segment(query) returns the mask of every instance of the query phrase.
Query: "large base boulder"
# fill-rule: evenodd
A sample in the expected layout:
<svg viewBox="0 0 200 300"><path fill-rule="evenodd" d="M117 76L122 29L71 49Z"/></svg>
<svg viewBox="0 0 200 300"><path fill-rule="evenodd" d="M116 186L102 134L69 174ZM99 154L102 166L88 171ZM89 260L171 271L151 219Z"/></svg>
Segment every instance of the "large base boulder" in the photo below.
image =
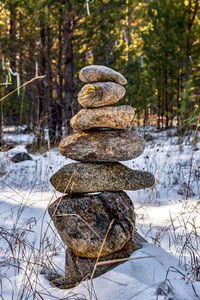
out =
<svg viewBox="0 0 200 300"><path fill-rule="evenodd" d="M94 269L95 268L93 279L109 271L120 264L124 262L131 254L133 252L141 248L143 242L147 241L136 232L134 232L131 239L125 246L122 250L111 254L107 256L100 257L99 262L103 262L115 260L119 259L113 263L109 262L104 264L95 266L96 262L96 258L82 258L75 256L73 252L68 248L66 252L65 273L65 277L59 275L54 273L46 272L46 273L53 284L60 288L64 289L71 288L75 286L81 282L85 280L90 280ZM121 262L120 259L125 259Z"/></svg>
<svg viewBox="0 0 200 300"><path fill-rule="evenodd" d="M101 252L101 256L109 255L114 252L120 251L131 238L135 227L135 216L133 204L125 192L121 191L119 192L105 192L94 195L82 195L70 197L65 196L58 199L49 206L48 210L56 228L63 241L72 251L75 255L81 257L94 258L98 257L100 249L110 224L113 222L108 234L103 248Z"/></svg>

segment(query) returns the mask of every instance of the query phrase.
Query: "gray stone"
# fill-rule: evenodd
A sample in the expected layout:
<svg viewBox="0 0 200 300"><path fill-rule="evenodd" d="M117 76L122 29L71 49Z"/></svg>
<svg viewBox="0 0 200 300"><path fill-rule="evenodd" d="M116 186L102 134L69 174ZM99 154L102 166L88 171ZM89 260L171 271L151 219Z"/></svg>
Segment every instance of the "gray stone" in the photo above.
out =
<svg viewBox="0 0 200 300"><path fill-rule="evenodd" d="M116 82L122 85L126 84L127 82L126 78L122 75L116 71L108 67L100 65L92 65L84 67L80 72L79 75L80 80L86 83L102 81L111 81Z"/></svg>
<svg viewBox="0 0 200 300"><path fill-rule="evenodd" d="M85 85L78 94L78 101L83 107L87 108L91 108L104 106L113 104L119 101L125 94L125 88L122 86L116 83L112 82L96 82L98 83L89 84Z"/></svg>
<svg viewBox="0 0 200 300"><path fill-rule="evenodd" d="M48 210L56 228L63 241L73 252L77 256L81 257L94 258L98 256L99 252L107 231L112 220L114 221L109 231L108 235L101 253L101 256L109 255L114 252L120 251L131 238L133 232L135 227L135 217L133 204L125 192L121 191L119 192L105 192L94 195L82 195L70 197L65 196L58 199L49 206Z"/></svg>
<svg viewBox="0 0 200 300"><path fill-rule="evenodd" d="M155 180L153 175L149 172L137 170L132 170L118 162L116 163L72 163L64 166L55 173L50 179L51 182L55 189L63 193L73 194L74 193L84 193L95 192L110 191L133 190L137 190L142 189L153 186Z"/></svg>
<svg viewBox="0 0 200 300"><path fill-rule="evenodd" d="M28 160L32 160L32 159L29 154L25 152L20 152L22 153L16 153L13 157L12 156L10 160L13 162L15 162L15 163L24 161Z"/></svg>
<svg viewBox="0 0 200 300"><path fill-rule="evenodd" d="M83 109L78 112L71 120L70 123L73 129L77 131L85 130L98 127L106 127L116 129L125 129L128 127L132 128L135 113L133 108L132 107L127 105L122 105L124 106L110 107L110 106L93 109Z"/></svg>
<svg viewBox="0 0 200 300"><path fill-rule="evenodd" d="M75 256L73 252L68 248L66 252L65 271L65 277L58 275L60 274L53 273L47 270L46 274L48 279L52 281L53 284L60 288L64 289L71 288L75 286L84 280L90 280L92 274L96 263L96 258L83 258ZM107 256L101 256L98 262L107 262L106 264L98 265L95 270L93 278L95 278L109 271L120 264L125 262L131 254L133 252L141 248L142 244L147 241L142 237L135 231L132 236L131 240L127 243L123 249L118 252L113 253ZM115 261L114 263L108 262L109 261ZM121 261L121 259L125 259Z"/></svg>
<svg viewBox="0 0 200 300"><path fill-rule="evenodd" d="M106 162L123 161L132 159L137 157L141 155L144 149L145 145L145 141L140 135L135 132L131 130L99 130L101 131L87 132L80 132L69 136L60 141L59 150L61 154L71 159L80 161L89 162Z"/></svg>

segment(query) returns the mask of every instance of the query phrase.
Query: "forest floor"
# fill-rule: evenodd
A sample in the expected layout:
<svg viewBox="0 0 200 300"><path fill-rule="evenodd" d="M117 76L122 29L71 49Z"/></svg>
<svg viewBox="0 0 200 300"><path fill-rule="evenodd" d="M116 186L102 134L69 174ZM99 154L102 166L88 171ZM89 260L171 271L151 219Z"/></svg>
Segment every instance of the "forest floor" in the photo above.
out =
<svg viewBox="0 0 200 300"><path fill-rule="evenodd" d="M60 155L57 149L49 150L42 154L36 153L31 155L32 160L16 163L11 162L10 158L17 152L27 152L25 144L33 142L33 135L15 133L7 130L4 136L6 142L19 144L11 150L0 152L0 215L1 219L0 232L0 297L5 300L40 299L48 300L53 299L122 300L181 299L200 299L200 198L200 135L197 136L196 144L193 148L194 138L194 131L182 138L178 137L175 129L157 132L151 127L147 127L145 131L147 142L145 152L136 159L122 163L134 169L143 169L152 172L157 180L154 188L132 192L127 192L134 204L137 217L136 224L137 231L150 243L144 243L142 249L136 251L130 257L139 259L128 261L92 281L85 281L72 289L62 290L52 285L45 276L44 271L46 267L64 274L65 247L59 237L47 212L47 206L62 194L55 191L49 182L49 178L62 166L72 161ZM139 132L144 133L141 127Z"/></svg>

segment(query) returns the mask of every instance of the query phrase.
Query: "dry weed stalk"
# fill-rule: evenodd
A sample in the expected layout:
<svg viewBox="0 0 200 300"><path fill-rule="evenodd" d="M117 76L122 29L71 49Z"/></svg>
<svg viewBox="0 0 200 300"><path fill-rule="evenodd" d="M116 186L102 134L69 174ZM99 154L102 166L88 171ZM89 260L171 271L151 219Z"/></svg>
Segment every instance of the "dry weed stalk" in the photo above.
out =
<svg viewBox="0 0 200 300"><path fill-rule="evenodd" d="M189 196L189 189L190 185L191 177L193 166L193 159L196 143L196 141L197 133L200 121L200 114L199 114L196 126L194 137L193 146L191 158L190 163L190 168L188 182L186 188L186 195L185 199L187 200ZM185 204L187 208L187 201Z"/></svg>
<svg viewBox="0 0 200 300"><path fill-rule="evenodd" d="M0 102L7 98L8 97L15 92L24 87L30 83L38 79L43 79L47 76L45 75L41 75L43 76L38 76L33 78L30 80L26 82L22 85L18 87L6 95L1 98L0 97Z"/></svg>
<svg viewBox="0 0 200 300"><path fill-rule="evenodd" d="M38 299L36 300L43 299L56 299L60 300L60 297L57 297L51 293L41 280L42 279L40 274L43 267L54 269L55 267L51 258L59 252L56 240L56 235L54 232L54 239L49 240L47 233L49 227L53 233L53 229L48 225L46 229L45 219L46 211L41 222L40 243L38 247L36 247L34 239L31 243L29 240L29 233L34 233L35 227L38 226L36 219L32 218L27 221L24 225L17 226L24 211L24 207L26 202L22 196L22 204L18 206L17 216L15 219L13 210L10 212L13 220L13 228L8 230L4 226L0 227L0 239L5 258L2 262L0 261L1 266L9 269L13 268L17 277L20 273L21 282L17 290L9 279L4 275L0 275L0 297L4 300L8 300L3 298L4 291L3 288L3 281L5 285L5 280L9 281L12 287L13 300ZM66 297L62 298L67 300L70 299L84 300L85 298L67 290L66 293ZM44 224L45 226L45 232L43 233ZM59 269L57 265L55 269ZM2 284L2 290L1 287L1 282Z"/></svg>

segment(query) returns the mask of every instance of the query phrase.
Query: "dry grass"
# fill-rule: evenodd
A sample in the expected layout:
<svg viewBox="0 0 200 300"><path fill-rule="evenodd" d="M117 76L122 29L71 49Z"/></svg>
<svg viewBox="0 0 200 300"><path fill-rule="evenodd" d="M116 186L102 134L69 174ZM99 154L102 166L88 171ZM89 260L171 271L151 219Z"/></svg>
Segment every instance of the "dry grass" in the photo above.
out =
<svg viewBox="0 0 200 300"><path fill-rule="evenodd" d="M7 300L5 294L5 285L11 290L12 300L38 299L74 299L81 300L86 299L84 295L78 295L72 290L66 290L65 294L62 298L56 297L51 286L42 274L47 270L51 270L52 273L63 273L63 268L55 264L55 257L62 251L64 247L58 237L58 235L50 221L46 226L46 210L40 222L34 217L27 220L26 223L20 222L25 213L26 205L29 205L28 200L10 185L9 187L17 198L21 198L21 201L17 202L17 210L13 211L12 208L6 212L6 217L12 221L12 226L8 227L2 223L0 230L0 266L2 271L0 273L0 298ZM149 220L149 228L146 232L145 238L159 247L168 248L168 251L179 256L179 264L186 270L182 274L176 268L170 267L163 282L158 288L157 299L160 295L173 298L173 286L168 277L170 272L177 272L183 280L190 283L193 288L194 294L197 296L193 282L200 281L200 242L198 217L200 212L200 202L197 200L193 202L183 202L181 213L175 216L174 214L169 215L168 222L161 226L157 227L151 224L151 217L149 210L156 202L159 192L156 185L149 191L148 200L145 205L141 200L138 209L138 227L142 231L143 227L140 228L139 221L142 225L142 220ZM158 182L160 174L160 162L152 159L157 151L156 145L152 151L151 158L145 158L146 169L150 170L155 169L155 176ZM195 176L195 170L193 156L191 158L192 166L184 191L188 196L194 180L199 181L199 175ZM171 184L170 189L177 176L182 178L185 171L181 163L177 163L177 169L168 168ZM89 300L98 299L92 281L89 280L83 283L88 287ZM5 180L12 171L12 165L9 160L6 152L4 152L5 160L10 166L9 171L4 171L5 167L2 160L0 170ZM37 230L40 228L40 241L37 247L34 241L30 241L29 236ZM45 171L41 171L39 164L35 163L35 168L37 176L46 176L45 181L48 181L48 166ZM13 272L15 278L19 275L18 288L16 289L14 281L10 280L11 276L6 276L6 271ZM32 183L29 191L29 195L33 193L36 186L37 178ZM97 258L95 269L100 264ZM22 181L26 179L26 172ZM194 142L196 143L196 134ZM92 280L94 274L91 277Z"/></svg>
<svg viewBox="0 0 200 300"><path fill-rule="evenodd" d="M2 269L12 270L16 276L20 276L17 296L14 284L3 272L0 276L0 294L3 299L8 300L3 296L5 283L13 290L13 300L36 299L74 299L81 300L86 299L84 295L77 295L73 290L67 291L65 298L55 297L55 293L52 294L52 290L48 288L48 284L44 279L45 270L51 270L52 273L59 273L59 268L55 263L54 258L63 250L63 245L58 238L57 233L50 223L45 224L45 217L47 212L44 213L40 225L34 217L29 219L23 226L19 226L21 218L25 212L25 203L18 206L17 212L10 211L10 218L15 220L13 227L7 230L5 225L0 227L0 234L1 256L0 264ZM169 250L179 256L179 262L181 266L184 266L187 276L184 273L180 274L180 271L172 267L168 270L165 280L158 288L158 296L162 295L166 296L173 295L173 289L172 284L168 278L169 272L178 272L183 280L190 282L196 295L198 295L192 283L196 280L200 280L200 249L199 228L193 215L199 215L199 203L197 200L193 205L187 208L183 206L182 212L179 216L170 215L167 226L156 228L150 226L149 230L146 234L146 238L151 239L158 246L166 245L167 240ZM85 283L88 289L88 296L90 300L98 299L93 284L92 280L96 267L104 262L99 263L98 258L91 279ZM40 227L40 239L39 246L36 246L34 242L29 240L29 235L34 232L39 225ZM146 218L148 218L148 210L152 207L149 205L145 210ZM99 257L106 239L106 234L99 253ZM64 272L61 266L60 272ZM111 223L107 233L112 225Z"/></svg>

